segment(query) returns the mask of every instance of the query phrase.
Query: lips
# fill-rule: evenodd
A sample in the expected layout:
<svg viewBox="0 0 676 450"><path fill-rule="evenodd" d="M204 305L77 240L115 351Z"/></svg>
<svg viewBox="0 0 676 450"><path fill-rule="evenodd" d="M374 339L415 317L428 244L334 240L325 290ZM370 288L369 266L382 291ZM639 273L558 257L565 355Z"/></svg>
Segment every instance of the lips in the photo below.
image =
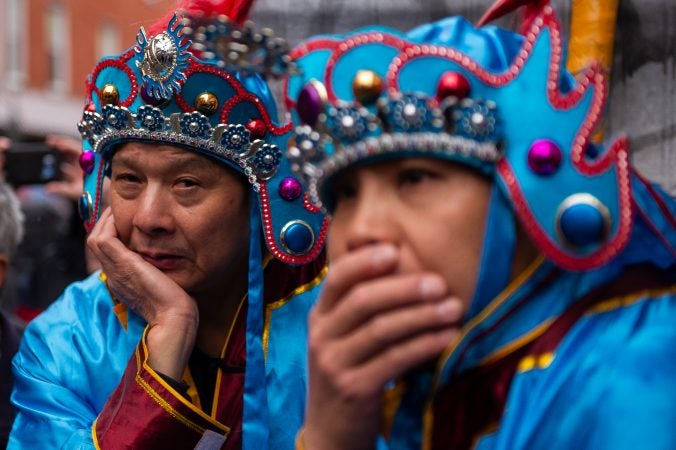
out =
<svg viewBox="0 0 676 450"><path fill-rule="evenodd" d="M182 264L185 259L185 256L170 253L166 253L149 251L139 251L138 253L144 260L162 271L168 271L176 269Z"/></svg>

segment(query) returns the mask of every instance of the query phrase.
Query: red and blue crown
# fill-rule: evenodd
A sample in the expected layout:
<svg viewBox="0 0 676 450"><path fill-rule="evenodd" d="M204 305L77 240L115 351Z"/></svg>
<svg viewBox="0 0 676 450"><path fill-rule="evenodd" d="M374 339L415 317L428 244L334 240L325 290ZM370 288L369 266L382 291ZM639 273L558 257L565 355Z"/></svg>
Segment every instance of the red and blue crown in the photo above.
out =
<svg viewBox="0 0 676 450"><path fill-rule="evenodd" d="M327 223L323 215L306 200L303 183L292 174L284 152L292 130L291 124L277 125L275 103L265 81L265 77L282 77L293 70L286 43L268 30L258 31L241 17L232 18L202 11L181 11L171 16L167 24L147 34L141 27L136 45L117 56L103 58L96 66L87 83L86 107L78 127L85 142L81 162L85 175L85 191L80 202L80 211L86 226L91 229L100 214L101 190L108 163L118 145L130 141L175 145L217 159L244 176L259 199L266 242L271 253L280 260L298 265L318 256L324 241Z"/></svg>
<svg viewBox="0 0 676 450"><path fill-rule="evenodd" d="M550 5L541 6L523 35L490 26L476 28L458 16L420 27L406 34L380 27L366 28L344 36L322 36L311 39L291 52L302 73L293 75L288 82L286 100L300 125L288 152L296 171L305 179L312 199L318 206L332 206L328 187L334 174L357 162L412 155L437 157L467 163L492 176L502 188L529 235L547 256L561 266L578 269L592 268L607 262L625 247L632 229L632 192L627 139L623 137L605 147L591 145L591 136L601 114L607 90L603 71L594 65L574 78L564 70L561 28Z"/></svg>

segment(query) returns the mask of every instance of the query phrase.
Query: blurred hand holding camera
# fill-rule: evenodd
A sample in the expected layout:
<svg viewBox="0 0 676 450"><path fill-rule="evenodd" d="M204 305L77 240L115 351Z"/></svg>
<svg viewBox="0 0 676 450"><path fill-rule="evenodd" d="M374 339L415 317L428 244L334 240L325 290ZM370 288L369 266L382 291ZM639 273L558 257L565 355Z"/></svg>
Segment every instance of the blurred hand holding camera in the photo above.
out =
<svg viewBox="0 0 676 450"><path fill-rule="evenodd" d="M60 167L61 175L61 180L47 183L45 187L48 192L61 195L73 201L77 201L82 193L82 171L79 165L79 157L81 153L81 141L67 136L52 135L47 137L46 144L58 150L61 156L61 163Z"/></svg>

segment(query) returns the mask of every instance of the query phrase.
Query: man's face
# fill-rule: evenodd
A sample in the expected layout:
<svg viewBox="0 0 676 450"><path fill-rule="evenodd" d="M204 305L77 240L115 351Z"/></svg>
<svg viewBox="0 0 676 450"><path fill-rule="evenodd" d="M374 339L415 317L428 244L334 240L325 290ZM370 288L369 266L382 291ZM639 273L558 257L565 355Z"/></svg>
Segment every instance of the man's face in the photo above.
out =
<svg viewBox="0 0 676 450"><path fill-rule="evenodd" d="M214 161L184 149L163 145L129 143L122 146L113 157L111 169L110 202L117 230L124 244L160 270L191 294L210 294L221 292L225 284L247 273L249 225L248 196L245 186L234 173Z"/></svg>
<svg viewBox="0 0 676 450"><path fill-rule="evenodd" d="M431 158L408 158L373 164L354 169L339 177L333 185L332 193L335 203L328 244L329 258L335 259L368 244L389 243L398 248L400 256L399 273L430 271L440 274L447 282L450 295L458 296L467 307L472 299L479 270L491 186L489 181L463 166Z"/></svg>

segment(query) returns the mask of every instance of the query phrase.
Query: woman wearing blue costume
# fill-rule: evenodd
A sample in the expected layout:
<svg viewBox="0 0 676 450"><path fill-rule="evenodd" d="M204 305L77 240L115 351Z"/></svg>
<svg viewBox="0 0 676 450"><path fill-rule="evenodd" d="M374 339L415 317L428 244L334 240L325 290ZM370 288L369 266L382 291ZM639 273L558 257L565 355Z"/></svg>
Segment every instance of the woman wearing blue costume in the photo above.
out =
<svg viewBox="0 0 676 450"><path fill-rule="evenodd" d="M332 213L328 252L331 266L320 299L310 317L310 387L304 431L298 435L297 449L597 449L676 448L676 227L674 200L643 179L629 163L628 138L622 137L603 147L589 143L607 94L604 74L595 66L575 77L565 72L561 28L550 5L540 3L531 8L522 34L490 26L474 27L462 18L450 18L403 34L385 28L366 28L344 36L322 36L309 40L292 53L302 73L289 79L287 100L301 123L288 153L295 170L305 178L312 203Z"/></svg>
<svg viewBox="0 0 676 450"><path fill-rule="evenodd" d="M325 272L321 250L327 225L323 215L306 201L301 182L292 176L288 160L282 156L293 126L276 124L274 102L262 76L283 76L291 66L282 41L243 23L252 2L184 1L183 9L148 32L140 30L136 45L120 55L102 59L89 77L85 111L79 127L85 143L80 162L86 182L79 210L91 232L88 242L104 270L68 288L60 299L28 326L13 365L16 383L12 399L18 410L8 448L199 449L293 449L295 435L303 420L306 384L306 320ZM104 178L110 177L110 208L100 213Z"/></svg>

